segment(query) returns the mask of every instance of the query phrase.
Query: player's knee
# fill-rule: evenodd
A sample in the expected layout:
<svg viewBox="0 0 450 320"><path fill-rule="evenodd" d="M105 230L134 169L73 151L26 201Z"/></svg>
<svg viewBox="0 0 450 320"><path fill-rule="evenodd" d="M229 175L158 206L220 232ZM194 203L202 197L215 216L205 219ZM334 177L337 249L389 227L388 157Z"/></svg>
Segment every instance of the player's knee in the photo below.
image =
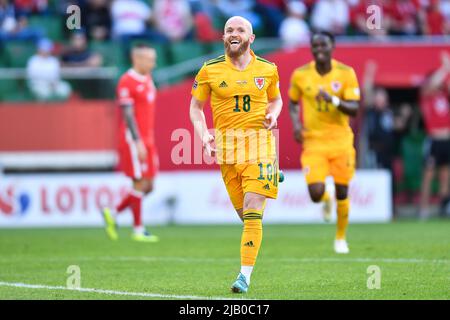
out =
<svg viewBox="0 0 450 320"><path fill-rule="evenodd" d="M153 190L153 182L151 181L141 180L140 182L135 184L135 188L139 191L146 195L152 192Z"/></svg>
<svg viewBox="0 0 450 320"><path fill-rule="evenodd" d="M259 210L263 208L265 197L263 196L249 196L245 198L244 205L244 211L248 209L255 209Z"/></svg>
<svg viewBox="0 0 450 320"><path fill-rule="evenodd" d="M308 187L311 200L315 203L321 202L323 196L325 192L325 186L321 184L313 184Z"/></svg>
<svg viewBox="0 0 450 320"><path fill-rule="evenodd" d="M322 193L318 192L312 192L314 193L310 193L310 197L311 199L314 203L318 203L322 201L321 200L323 196L323 191Z"/></svg>
<svg viewBox="0 0 450 320"><path fill-rule="evenodd" d="M339 200L343 200L347 199L348 195L348 187L336 187L336 199Z"/></svg>
<svg viewBox="0 0 450 320"><path fill-rule="evenodd" d="M146 184L143 188L142 192L146 195L152 192L153 190L153 184Z"/></svg>

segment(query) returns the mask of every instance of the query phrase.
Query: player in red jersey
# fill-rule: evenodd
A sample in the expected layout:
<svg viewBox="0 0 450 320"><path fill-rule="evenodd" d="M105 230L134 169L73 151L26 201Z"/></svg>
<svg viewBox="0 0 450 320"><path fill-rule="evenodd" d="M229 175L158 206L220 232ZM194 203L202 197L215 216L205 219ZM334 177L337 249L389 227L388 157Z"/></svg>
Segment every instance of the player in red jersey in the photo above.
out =
<svg viewBox="0 0 450 320"><path fill-rule="evenodd" d="M121 201L115 209L103 208L103 214L106 224L106 231L111 240L116 240L118 236L116 229L115 215L123 212L126 208L130 208L133 214L134 224L133 240L147 242L158 242L158 237L147 232L142 222L142 201L144 196L153 190L154 180L158 167L158 158L155 145L154 132L154 120L156 89L151 76L151 72L155 65L156 59L156 50L145 45L141 44L134 47L131 52L132 66L120 79L117 88L117 98L123 115L119 132L119 168L129 177L133 180L133 188Z"/></svg>
<svg viewBox="0 0 450 320"><path fill-rule="evenodd" d="M440 214L443 216L448 212L450 205L450 193L449 189L450 173L450 105L449 101L450 93L450 55L444 51L441 57L442 63L439 69L435 71L426 79L421 91L420 105L428 137L426 160L421 192L420 211L419 216L423 219L428 218L429 214L428 206L432 180L436 169L438 170L439 184L439 195L441 202Z"/></svg>

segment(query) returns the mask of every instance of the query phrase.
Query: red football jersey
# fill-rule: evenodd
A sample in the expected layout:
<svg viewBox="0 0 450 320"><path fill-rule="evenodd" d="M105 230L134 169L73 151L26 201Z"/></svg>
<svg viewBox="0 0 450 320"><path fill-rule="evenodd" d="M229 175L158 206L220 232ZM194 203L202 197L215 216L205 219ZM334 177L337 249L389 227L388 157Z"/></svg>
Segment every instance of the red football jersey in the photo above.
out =
<svg viewBox="0 0 450 320"><path fill-rule="evenodd" d="M450 130L450 109L449 98L445 90L441 90L435 93L426 95L424 94L421 95L421 107L422 113L424 120L427 133L431 135L435 132L438 132L444 130Z"/></svg>
<svg viewBox="0 0 450 320"><path fill-rule="evenodd" d="M117 88L117 92L118 102L120 105L128 103L132 104L134 108L135 118L141 137L145 144L150 145L154 145L154 125L155 109L156 89L153 81L150 75L141 75L131 68L120 79ZM125 119L122 116L120 127L120 139L125 139L127 128Z"/></svg>

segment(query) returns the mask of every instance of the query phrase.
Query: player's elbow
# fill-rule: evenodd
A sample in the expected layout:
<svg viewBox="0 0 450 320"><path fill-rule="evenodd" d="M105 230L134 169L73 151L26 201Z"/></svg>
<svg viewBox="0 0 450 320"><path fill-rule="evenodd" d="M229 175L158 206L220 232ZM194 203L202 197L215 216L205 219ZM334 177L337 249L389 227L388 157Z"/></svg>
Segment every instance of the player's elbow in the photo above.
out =
<svg viewBox="0 0 450 320"><path fill-rule="evenodd" d="M358 111L360 107L360 103L356 101L355 101L351 103L350 106L347 111L348 111L347 114L352 117L356 117L358 113Z"/></svg>

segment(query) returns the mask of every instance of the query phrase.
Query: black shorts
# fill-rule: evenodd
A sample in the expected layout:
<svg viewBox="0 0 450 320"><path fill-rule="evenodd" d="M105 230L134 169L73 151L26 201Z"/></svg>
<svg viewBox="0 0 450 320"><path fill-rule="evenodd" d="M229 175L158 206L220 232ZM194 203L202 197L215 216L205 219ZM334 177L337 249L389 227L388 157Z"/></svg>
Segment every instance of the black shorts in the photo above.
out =
<svg viewBox="0 0 450 320"><path fill-rule="evenodd" d="M431 139L426 142L425 149L425 158L427 166L434 166L438 167L448 165L450 164L450 139L444 140L439 140Z"/></svg>

